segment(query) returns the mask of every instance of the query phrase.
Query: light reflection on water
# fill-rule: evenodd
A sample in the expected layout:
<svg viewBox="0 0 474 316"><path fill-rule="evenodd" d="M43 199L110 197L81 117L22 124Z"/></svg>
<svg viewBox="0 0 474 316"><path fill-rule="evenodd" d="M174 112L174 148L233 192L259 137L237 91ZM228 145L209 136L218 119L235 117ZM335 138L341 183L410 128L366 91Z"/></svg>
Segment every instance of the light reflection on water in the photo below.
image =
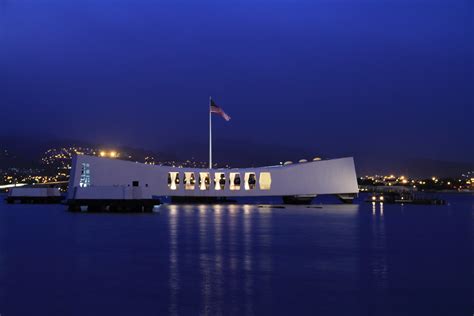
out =
<svg viewBox="0 0 474 316"><path fill-rule="evenodd" d="M375 287L383 289L387 287L387 269L386 238L385 228L384 211L384 203L382 202L378 203L372 202L372 212L373 216L372 221L372 235L373 237L371 247L375 253L372 258L371 266Z"/></svg>
<svg viewBox="0 0 474 316"><path fill-rule="evenodd" d="M228 218L228 255L228 261L230 279L228 282L229 290L234 294L238 289L238 257L239 257L237 245L239 236L237 236L238 226L238 218L239 206L235 205L229 205L228 208L229 213ZM235 300L231 300L233 305L238 302Z"/></svg>
<svg viewBox="0 0 474 316"><path fill-rule="evenodd" d="M252 266L253 262L252 253L253 255L252 246L252 237L253 237L251 233L252 229L252 222L251 220L252 210L256 210L255 206L245 205L243 207L244 216L243 214L243 228L244 234L243 238L244 244L244 254L243 258L244 262L245 280L244 278L245 299L246 297L245 306L245 314L253 314L253 301L252 299L254 290L253 287L253 277L252 279L253 268Z"/></svg>
<svg viewBox="0 0 474 316"><path fill-rule="evenodd" d="M255 205L165 205L160 207L161 213L169 219L169 244L170 268L169 273L170 301L169 313L174 315L178 312L180 301L180 290L183 289L181 274L185 273L180 256L188 256L180 242L187 243L196 224L198 228L198 263L199 269L195 272L200 275L196 280L200 289L199 310L201 314L222 314L227 303L243 305L236 310L250 315L256 313L254 306L257 294L260 302L272 303L272 281L274 281L274 266L272 237L274 233L273 220L274 211L283 217L289 216L288 222L292 222L294 213L300 213L309 216L320 216L321 212L335 216L334 228L341 224L343 234L353 234L356 226L347 226L340 221L347 217L357 217L358 205L335 205L331 209L313 210L302 207L295 207L289 212L268 207L259 208ZM355 272L356 266L354 259L344 259L339 266L321 258L311 264L321 270L341 269L345 273ZM338 239L327 240L326 239L315 241L326 248L338 244ZM313 229L329 232L331 227L318 225ZM355 248L355 244L349 245L348 249ZM284 229L283 225L277 229Z"/></svg>
<svg viewBox="0 0 474 316"><path fill-rule="evenodd" d="M179 289L178 253L178 212L178 207L174 205L169 205L169 218L170 250L169 249L170 257L169 263L170 265L169 283L170 295L170 307L168 311L170 315L174 315L178 313L177 306L177 296Z"/></svg>
<svg viewBox="0 0 474 316"><path fill-rule="evenodd" d="M6 278L5 273L7 272L6 261L5 253L6 243L7 242L6 237L8 232L7 230L8 228L5 221L1 220L0 221L0 282ZM6 287L1 287L0 285L0 302L4 300L5 299L6 291ZM2 198L0 195L0 199Z"/></svg>
<svg viewBox="0 0 474 316"><path fill-rule="evenodd" d="M216 295L215 300L220 303L216 305L216 311L218 314L222 314L222 303L224 287L223 280L223 257L222 250L223 246L222 229L223 221L222 208L219 204L214 209L214 237L215 259L215 263L214 267L215 271L213 279L213 285L215 289Z"/></svg>
<svg viewBox="0 0 474 316"><path fill-rule="evenodd" d="M246 205L161 205L156 214L74 214L66 212L61 206L0 205L0 309L11 315L27 315L39 310L44 314L81 315L126 314L215 315L221 314L246 315L314 315L421 315L428 309L431 315L453 315L470 307L469 277L472 266L472 202L466 200L461 206L431 207L371 203L356 205L289 206L284 209ZM29 298L30 304L22 304L25 298Z"/></svg>
<svg viewBox="0 0 474 316"><path fill-rule="evenodd" d="M198 206L199 212L199 242L200 258L199 258L201 278L202 278L201 285L201 292L202 296L201 300L203 307L200 314L204 313L204 314L208 313L210 309L210 305L212 286L212 279L209 261L210 261L209 254L209 250L207 244L209 230L208 229L207 217L208 217L207 211L207 207L203 205Z"/></svg>
<svg viewBox="0 0 474 316"><path fill-rule="evenodd" d="M259 245L260 251L258 252L259 256L259 271L261 272L263 285L262 288L262 302L266 302L266 304L271 304L272 291L271 284L271 275L273 271L271 253L272 249L272 240L271 236L272 224L272 211L268 209L258 209L258 213L259 221L258 220L260 234L259 235Z"/></svg>
<svg viewBox="0 0 474 316"><path fill-rule="evenodd" d="M199 259L199 275L201 302L200 314L223 314L224 297L228 291L244 297L245 314L253 314L253 297L255 289L255 265L257 260L259 265L257 270L262 272L262 286L264 290L266 300L268 301L271 288L270 281L272 269L271 248L271 209L259 209L255 206L249 205L199 205L195 206L185 205L169 205L160 207L160 211L168 217L169 227L169 276L170 298L169 314L178 314L179 298L179 292L182 288L180 274L180 240L186 241L193 222L182 223L186 217L191 217L197 212ZM256 236L254 230L258 228L260 232ZM255 244L258 244L259 250L255 251ZM225 239L222 235L225 230ZM182 239L180 235L184 235Z"/></svg>
<svg viewBox="0 0 474 316"><path fill-rule="evenodd" d="M199 308L200 314L222 314L226 305L242 304L235 310L248 315L257 313L254 307L256 300L270 304L272 300L272 281L275 281L272 237L274 233L273 220L274 212L283 217L288 217L289 223L300 225L292 220L295 213L311 217L323 214L334 216L333 223L334 227L319 224L313 229L320 230L323 235L339 227L342 235L353 234L356 226L348 226L343 222L346 217L357 217L358 205L334 205L329 208L315 209L293 206L290 212L269 207L260 208L254 205L164 205L160 207L163 216L168 216L169 228L169 248L170 264L169 273L170 301L169 314L177 314L181 303L179 290L183 289L181 274L187 271L183 271L183 261L179 256L188 256L180 242L188 243L194 226L198 225L198 271L193 272L200 274L198 279L200 291ZM354 273L357 265L353 258L340 260L341 266L321 258L311 264L323 273L337 268L346 273ZM339 238L331 238L331 232L326 238L314 241L317 246L326 248L339 245ZM353 249L356 245L349 244L344 246ZM289 262L295 258L282 258ZM285 229L281 221L279 229ZM295 239L295 246L299 246Z"/></svg>

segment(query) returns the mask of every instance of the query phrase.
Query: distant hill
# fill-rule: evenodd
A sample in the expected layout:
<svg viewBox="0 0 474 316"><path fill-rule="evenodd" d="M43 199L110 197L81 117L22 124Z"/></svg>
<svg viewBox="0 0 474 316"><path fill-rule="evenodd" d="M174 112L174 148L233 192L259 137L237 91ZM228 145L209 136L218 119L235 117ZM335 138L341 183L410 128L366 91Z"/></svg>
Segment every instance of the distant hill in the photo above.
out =
<svg viewBox="0 0 474 316"><path fill-rule="evenodd" d="M56 149L72 147L83 147L101 150L114 150L128 156L131 156L138 161L144 162L145 157L152 156L157 161L171 161L177 158L173 155L167 154L141 148L135 148L127 146L94 144L73 140L68 140L41 142L33 142L29 139L17 138L0 139L0 169L3 169L15 167L19 168L42 167L41 161L46 151L50 149Z"/></svg>
<svg viewBox="0 0 474 316"><path fill-rule="evenodd" d="M266 144L256 143L251 140L240 141L216 138L214 142L213 161L221 166L229 165L233 167L253 167L269 165L275 165L288 160L295 162L301 159L311 160L315 157L326 159L350 156L354 156L358 175L389 174L407 175L412 177L421 178L435 176L439 177L458 176L465 172L474 170L474 163L436 160L432 159L376 156L363 153L352 153L348 152L330 153L321 152L317 149L306 149L294 147L290 144ZM154 157L158 162L181 161L191 160L204 162L208 161L208 143L183 143L158 150L152 150L117 144L108 145L87 143L75 140L66 140L42 142L33 141L30 139L5 137L0 139L0 168L19 167L37 167L45 151L51 148L77 146L109 150L113 149L125 153L130 153L139 160L149 155Z"/></svg>

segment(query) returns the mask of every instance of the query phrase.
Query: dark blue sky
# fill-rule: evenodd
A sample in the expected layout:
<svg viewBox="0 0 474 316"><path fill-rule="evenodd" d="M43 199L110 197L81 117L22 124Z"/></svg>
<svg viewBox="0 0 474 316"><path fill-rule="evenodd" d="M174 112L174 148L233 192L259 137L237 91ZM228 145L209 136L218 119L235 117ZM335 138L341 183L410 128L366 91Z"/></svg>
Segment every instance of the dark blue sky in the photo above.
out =
<svg viewBox="0 0 474 316"><path fill-rule="evenodd" d="M208 100L209 94L233 117L229 124L215 117L216 152L222 143L250 142L249 149L258 150L256 144L297 148L320 155L394 155L451 160L472 161L474 143L472 139L474 96L474 37L473 6L469 0L323 0L156 1L92 0L71 1L57 0L0 0L0 103L2 120L0 131L3 135L22 135L37 141L68 138L101 143L123 144L154 149L181 150L184 144L203 144L201 155L206 156L208 131Z"/></svg>

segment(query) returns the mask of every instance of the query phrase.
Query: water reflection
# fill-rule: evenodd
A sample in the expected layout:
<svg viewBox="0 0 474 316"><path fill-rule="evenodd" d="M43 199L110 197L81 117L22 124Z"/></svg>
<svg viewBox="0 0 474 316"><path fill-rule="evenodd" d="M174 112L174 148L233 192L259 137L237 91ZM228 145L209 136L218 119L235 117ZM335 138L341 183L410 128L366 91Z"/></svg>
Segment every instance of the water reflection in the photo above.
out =
<svg viewBox="0 0 474 316"><path fill-rule="evenodd" d="M213 209L214 211L214 253L215 255L213 283L213 287L215 290L215 296L214 300L217 301L215 313L222 314L222 310L223 288L224 279L223 281L223 262L222 247L223 249L222 240L222 229L223 221L222 219L224 215L222 211L222 205L215 205Z"/></svg>
<svg viewBox="0 0 474 316"><path fill-rule="evenodd" d="M236 205L229 205L228 208L228 239L228 256L229 264L228 262L229 274L229 289L231 293L235 293L238 289L238 259L240 255L238 251L237 245L239 236L237 236L238 230L238 225L239 211L240 207Z"/></svg>
<svg viewBox="0 0 474 316"><path fill-rule="evenodd" d="M258 222L260 234L259 235L259 247L260 249L258 253L259 267L259 271L262 276L262 289L263 289L262 301L266 306L272 303L272 299L271 275L273 268L273 263L271 254L272 252L272 240L271 236L272 232L272 209L258 209Z"/></svg>
<svg viewBox="0 0 474 316"><path fill-rule="evenodd" d="M361 294L364 298L363 303L364 309L367 309L367 314L376 314L376 306L382 302L385 292L388 287L388 266L386 228L384 212L384 203L371 202L370 213L363 209L360 210L359 217L360 223L359 227L360 243L360 250L361 254L359 258L360 282Z"/></svg>
<svg viewBox="0 0 474 316"><path fill-rule="evenodd" d="M252 237L251 233L252 229L252 214L251 212L253 207L254 211L256 208L249 205L244 205L243 208L244 215L243 216L243 227L244 233L243 237L244 245L244 277L245 305L245 309L246 314L253 314L253 280L252 275L253 271L252 266L253 261L252 254Z"/></svg>
<svg viewBox="0 0 474 316"><path fill-rule="evenodd" d="M209 314L211 307L211 301L212 281L209 253L210 252L208 248L207 241L209 237L207 206L203 205L198 205L199 215L199 253L199 261L201 280L200 278L201 298L201 303L202 307L200 313L201 314Z"/></svg>
<svg viewBox="0 0 474 316"><path fill-rule="evenodd" d="M7 225L5 223L5 218L0 213L0 269L0 284L5 284L5 278L7 270L6 262L6 258L4 254L6 250ZM0 287L0 302L4 300L3 299L6 293L4 292L6 291L5 287Z"/></svg>
<svg viewBox="0 0 474 316"><path fill-rule="evenodd" d="M169 245L170 249L169 252L170 256L169 260L170 268L169 278L170 300L169 314L174 315L178 315L177 304L178 304L177 299L179 288L179 282L178 259L178 219L179 221L178 212L178 208L174 205L169 205Z"/></svg>
<svg viewBox="0 0 474 316"><path fill-rule="evenodd" d="M373 249L374 253L372 261L371 266L374 282L375 287L379 289L384 289L387 285L387 264L386 241L385 225L384 212L384 203L380 202L378 206L379 206L379 216L374 216L372 223L372 241L371 248Z"/></svg>
<svg viewBox="0 0 474 316"><path fill-rule="evenodd" d="M198 302L200 314L223 314L228 303L236 304L236 308L245 314L254 314L255 294L255 287L261 288L264 292L261 299L270 303L271 297L271 274L273 263L271 255L272 237L272 209L259 209L255 206L249 205L209 205L183 206L169 205L168 210L169 240L169 314L178 314L182 304L179 298L184 287L182 283L188 281L181 275L185 266L193 266L193 260L198 260L198 277L199 297ZM188 239L192 234L193 226L197 227L197 247L193 247L194 239ZM180 256L190 256L189 263L187 258L183 264ZM243 304L237 305L240 296Z"/></svg>
<svg viewBox="0 0 474 316"><path fill-rule="evenodd" d="M30 315L41 309L41 314L86 315L97 313L142 315L167 314L194 315L198 314L265 315L467 315L472 311L472 283L470 277L473 265L472 246L472 200L460 195L450 206L424 206L371 203L350 207L342 205L272 209L238 205L207 206L185 205L173 206L161 205L159 214L74 214L64 211L63 206L13 205L0 205L0 313L7 315Z"/></svg>
<svg viewBox="0 0 474 316"><path fill-rule="evenodd" d="M410 284L406 277L416 281L422 274L424 283L437 276L425 266L415 272L410 266L420 264L406 261L412 256L424 258L423 252L415 253L410 248L423 231L417 226L409 226L411 220L417 220L416 212L411 210L404 215L400 207L376 202L357 206L340 205L320 208L293 207L285 209L260 208L250 205L218 205L170 206L168 212L163 212L169 231L169 273L166 277L169 291L168 314L175 314L272 314L324 314L328 306L337 311L346 312L351 309L359 308L354 315L384 314L380 307L404 303L396 299L389 299L393 286L406 287ZM301 309L296 303L289 307L279 301L280 296L294 302L303 302ZM342 303L337 305L326 293L334 293ZM418 242L417 250L428 251L423 238L423 243ZM347 291L354 291L354 297L346 297ZM428 252L428 258L433 258L435 253Z"/></svg>

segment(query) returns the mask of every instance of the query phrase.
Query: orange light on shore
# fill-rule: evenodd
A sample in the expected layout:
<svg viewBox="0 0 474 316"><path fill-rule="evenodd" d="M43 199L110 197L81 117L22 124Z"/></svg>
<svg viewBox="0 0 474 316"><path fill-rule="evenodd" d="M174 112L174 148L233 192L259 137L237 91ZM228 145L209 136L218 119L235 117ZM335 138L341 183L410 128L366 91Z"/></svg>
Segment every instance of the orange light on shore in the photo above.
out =
<svg viewBox="0 0 474 316"><path fill-rule="evenodd" d="M119 153L117 151L113 150L109 151L102 150L99 152L99 156L102 157L106 157L115 158L119 157Z"/></svg>

